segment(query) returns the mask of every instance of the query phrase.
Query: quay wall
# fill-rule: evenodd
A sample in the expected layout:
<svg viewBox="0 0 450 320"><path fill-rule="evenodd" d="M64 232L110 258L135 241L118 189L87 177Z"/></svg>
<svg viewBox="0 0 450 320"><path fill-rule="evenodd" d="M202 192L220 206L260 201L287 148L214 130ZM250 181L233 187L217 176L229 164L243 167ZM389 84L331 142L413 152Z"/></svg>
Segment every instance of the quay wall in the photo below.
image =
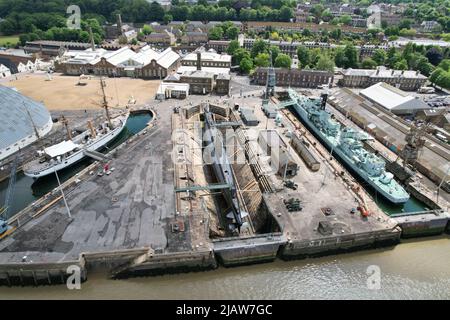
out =
<svg viewBox="0 0 450 320"><path fill-rule="evenodd" d="M263 234L254 236L235 238L228 238L218 239L213 241L214 247L214 252L219 262L226 267L244 265L274 261L277 257L279 251L282 245L286 243L285 237L280 233L272 233L270 234Z"/></svg>
<svg viewBox="0 0 450 320"><path fill-rule="evenodd" d="M192 251L184 252L172 252L157 254L150 252L146 255L145 260L135 265L125 266L124 270L112 271L113 278L125 278L135 276L146 276L168 274L185 272L211 270L217 268L217 262L215 258L213 250Z"/></svg>
<svg viewBox="0 0 450 320"><path fill-rule="evenodd" d="M449 228L450 216L446 211L437 209L439 210L432 210L424 212L418 212L409 214L397 215L399 216L394 215L390 216L397 221L402 230L402 238L408 238L442 234Z"/></svg>
<svg viewBox="0 0 450 320"><path fill-rule="evenodd" d="M285 260L297 259L329 255L339 253L354 251L366 248L374 248L384 246L395 245L399 243L401 232L399 227L393 228L395 229L368 232L349 235L335 236L326 237L315 240L292 240L288 239L287 245L283 247L280 253L280 257Z"/></svg>
<svg viewBox="0 0 450 320"><path fill-rule="evenodd" d="M65 284L68 278L72 273L67 269L72 266L79 266L80 274L81 283L87 280L87 272L84 259L80 258L79 260L51 263L35 263L31 262L17 263L8 263L0 264L0 285L15 286L24 286L28 285L35 286L42 285Z"/></svg>

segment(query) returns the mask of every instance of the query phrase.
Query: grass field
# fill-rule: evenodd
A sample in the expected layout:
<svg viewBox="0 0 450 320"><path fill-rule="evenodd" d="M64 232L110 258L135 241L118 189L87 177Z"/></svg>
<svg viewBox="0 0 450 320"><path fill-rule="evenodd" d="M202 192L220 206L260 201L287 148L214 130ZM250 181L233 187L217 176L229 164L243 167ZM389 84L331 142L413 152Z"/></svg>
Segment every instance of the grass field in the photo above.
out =
<svg viewBox="0 0 450 320"><path fill-rule="evenodd" d="M12 46L15 46L19 41L19 36L0 36L0 47L7 46L8 44Z"/></svg>

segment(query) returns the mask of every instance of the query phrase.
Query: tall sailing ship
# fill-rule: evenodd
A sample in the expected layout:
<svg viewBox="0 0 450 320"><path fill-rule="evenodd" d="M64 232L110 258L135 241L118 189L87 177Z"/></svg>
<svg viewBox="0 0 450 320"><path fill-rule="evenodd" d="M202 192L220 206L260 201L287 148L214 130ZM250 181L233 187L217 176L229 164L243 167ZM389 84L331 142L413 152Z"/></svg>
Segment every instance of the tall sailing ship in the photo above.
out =
<svg viewBox="0 0 450 320"><path fill-rule="evenodd" d="M88 129L73 137L67 125L67 121L63 118L63 123L66 127L68 135L68 139L61 142L38 151L38 158L24 165L24 174L30 177L39 178L53 173L68 167L85 158L87 152L97 151L116 138L124 129L129 115L128 111L122 113L115 117L111 118L104 88L105 86L103 79L100 79L103 96L102 106L105 110L107 120L95 127L93 126L91 121L88 121Z"/></svg>

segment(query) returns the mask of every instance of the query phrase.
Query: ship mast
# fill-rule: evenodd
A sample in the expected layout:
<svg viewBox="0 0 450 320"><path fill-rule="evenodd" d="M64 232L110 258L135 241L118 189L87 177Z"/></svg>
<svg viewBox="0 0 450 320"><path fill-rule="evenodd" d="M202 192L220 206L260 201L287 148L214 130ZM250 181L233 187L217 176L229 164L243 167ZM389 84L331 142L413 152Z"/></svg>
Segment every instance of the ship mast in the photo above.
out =
<svg viewBox="0 0 450 320"><path fill-rule="evenodd" d="M111 130L113 127L111 121L109 112L109 108L105 92L105 83L103 79L104 78L100 78L100 81L102 92L103 97L102 106L105 110L106 115L109 127Z"/></svg>
<svg viewBox="0 0 450 320"><path fill-rule="evenodd" d="M25 110L26 111L28 116L29 116L31 123L35 132L37 139L40 139L40 137L37 129L35 124L29 111L26 105L24 104L26 103L23 103Z"/></svg>
<svg viewBox="0 0 450 320"><path fill-rule="evenodd" d="M68 121L64 116L63 114L61 117L61 121L65 128L67 132L68 139L71 140L72 140L72 135L68 125Z"/></svg>

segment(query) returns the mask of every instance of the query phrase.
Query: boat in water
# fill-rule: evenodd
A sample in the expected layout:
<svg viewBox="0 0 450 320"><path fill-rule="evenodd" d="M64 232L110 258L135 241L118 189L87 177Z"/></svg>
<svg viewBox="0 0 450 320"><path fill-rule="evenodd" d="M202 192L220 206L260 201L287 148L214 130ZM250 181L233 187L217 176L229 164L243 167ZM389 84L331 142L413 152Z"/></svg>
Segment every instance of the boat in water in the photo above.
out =
<svg viewBox="0 0 450 320"><path fill-rule="evenodd" d="M66 126L68 139L56 144L38 151L38 158L24 165L23 170L25 175L36 179L42 177L53 174L57 171L64 169L78 162L83 159L91 153L96 151L104 147L121 133L125 127L129 114L128 110L114 117L111 117L108 110L108 106L104 89L105 84L101 79L101 86L103 93L103 107L105 110L107 120L95 127L93 126L91 121L88 121L88 129L73 137L67 125L67 120L62 116L62 123Z"/></svg>
<svg viewBox="0 0 450 320"><path fill-rule="evenodd" d="M406 191L394 178L392 173L386 171L385 166L385 161L379 156L365 149L362 142L371 138L367 133L342 126L326 108L326 94L319 98L312 99L301 95L290 88L289 93L290 98L294 101L294 108L304 124L330 149L332 154L335 153L362 179L366 182L380 194L389 201L395 204L402 204L408 201L409 195Z"/></svg>

